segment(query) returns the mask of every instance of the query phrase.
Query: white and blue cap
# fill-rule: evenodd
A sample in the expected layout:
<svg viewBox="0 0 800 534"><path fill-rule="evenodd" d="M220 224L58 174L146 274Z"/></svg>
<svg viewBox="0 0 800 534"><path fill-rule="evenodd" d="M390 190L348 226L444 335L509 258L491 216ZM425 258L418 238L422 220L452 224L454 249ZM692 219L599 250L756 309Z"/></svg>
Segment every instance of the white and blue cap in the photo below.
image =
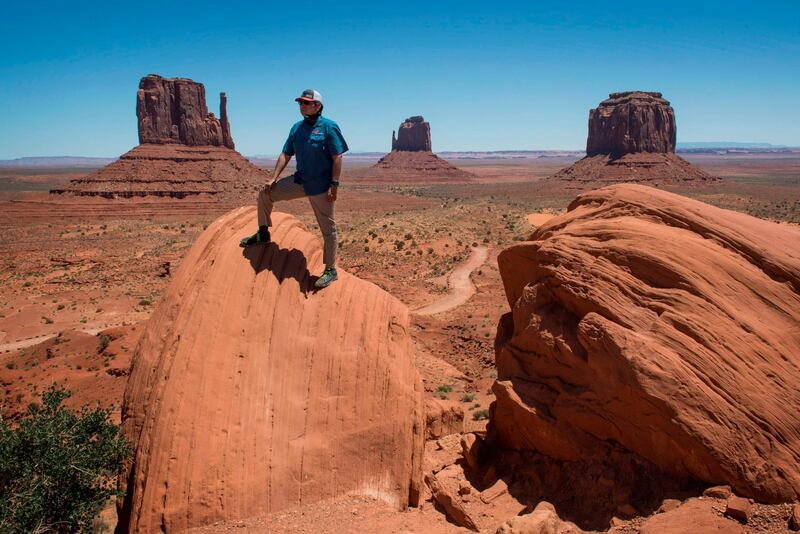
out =
<svg viewBox="0 0 800 534"><path fill-rule="evenodd" d="M302 92L301 96L295 99L296 102L304 101L308 102L313 101L320 102L318 103L323 104L322 96L318 91L311 89L307 89Z"/></svg>

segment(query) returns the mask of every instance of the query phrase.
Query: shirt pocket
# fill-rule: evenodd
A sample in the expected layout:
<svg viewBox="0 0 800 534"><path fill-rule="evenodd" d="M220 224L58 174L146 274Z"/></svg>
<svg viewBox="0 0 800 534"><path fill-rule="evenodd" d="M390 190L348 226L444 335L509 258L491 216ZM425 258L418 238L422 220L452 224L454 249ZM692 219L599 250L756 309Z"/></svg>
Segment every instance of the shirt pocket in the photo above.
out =
<svg viewBox="0 0 800 534"><path fill-rule="evenodd" d="M324 134L320 133L321 134L314 134L310 135L309 140L309 146L314 150L324 150L326 145L325 138Z"/></svg>

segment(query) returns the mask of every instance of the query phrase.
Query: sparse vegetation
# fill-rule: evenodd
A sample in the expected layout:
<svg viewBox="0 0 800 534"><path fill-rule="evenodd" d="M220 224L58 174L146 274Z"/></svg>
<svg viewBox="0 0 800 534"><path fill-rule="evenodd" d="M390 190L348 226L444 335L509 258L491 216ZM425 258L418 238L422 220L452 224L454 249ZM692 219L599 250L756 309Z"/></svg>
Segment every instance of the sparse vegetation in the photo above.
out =
<svg viewBox="0 0 800 534"><path fill-rule="evenodd" d="M474 412L472 416L473 420L477 421L484 420L489 418L489 412L486 408L482 410L478 410Z"/></svg>
<svg viewBox="0 0 800 534"><path fill-rule="evenodd" d="M115 478L121 464L131 453L130 447L119 434L119 428L109 420L110 410L84 407L75 414L61 405L72 393L54 384L42 397L42 404L32 403L16 428L12 429L6 421L0 420L0 531L4 534L59 532L91 532L98 513L111 496L120 494L116 489Z"/></svg>
<svg viewBox="0 0 800 534"><path fill-rule="evenodd" d="M100 353L104 352L112 340L110 336L104 334L100 336L99 340L98 353Z"/></svg>

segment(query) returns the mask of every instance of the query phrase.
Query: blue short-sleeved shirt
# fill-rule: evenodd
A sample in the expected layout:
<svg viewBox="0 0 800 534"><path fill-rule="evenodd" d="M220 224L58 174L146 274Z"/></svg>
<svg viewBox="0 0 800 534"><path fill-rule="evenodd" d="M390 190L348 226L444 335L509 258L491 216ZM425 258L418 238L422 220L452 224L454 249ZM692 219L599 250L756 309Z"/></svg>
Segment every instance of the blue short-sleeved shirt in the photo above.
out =
<svg viewBox="0 0 800 534"><path fill-rule="evenodd" d="M316 195L326 192L330 187L332 179L332 157L347 151L348 147L337 124L333 121L324 117L320 116L313 125L304 120L300 121L293 125L282 150L287 156L296 156L297 169L294 175L294 181L302 185L307 196Z"/></svg>

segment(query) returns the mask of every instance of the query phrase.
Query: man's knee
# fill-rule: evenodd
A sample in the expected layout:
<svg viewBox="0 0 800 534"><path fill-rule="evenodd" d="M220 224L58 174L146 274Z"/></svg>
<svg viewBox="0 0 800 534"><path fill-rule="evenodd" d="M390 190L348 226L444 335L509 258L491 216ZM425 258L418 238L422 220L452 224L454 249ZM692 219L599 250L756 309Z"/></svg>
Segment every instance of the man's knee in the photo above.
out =
<svg viewBox="0 0 800 534"><path fill-rule="evenodd" d="M262 200L266 202L270 202L272 201L271 192L272 184L268 184L263 187L259 192L259 196Z"/></svg>

